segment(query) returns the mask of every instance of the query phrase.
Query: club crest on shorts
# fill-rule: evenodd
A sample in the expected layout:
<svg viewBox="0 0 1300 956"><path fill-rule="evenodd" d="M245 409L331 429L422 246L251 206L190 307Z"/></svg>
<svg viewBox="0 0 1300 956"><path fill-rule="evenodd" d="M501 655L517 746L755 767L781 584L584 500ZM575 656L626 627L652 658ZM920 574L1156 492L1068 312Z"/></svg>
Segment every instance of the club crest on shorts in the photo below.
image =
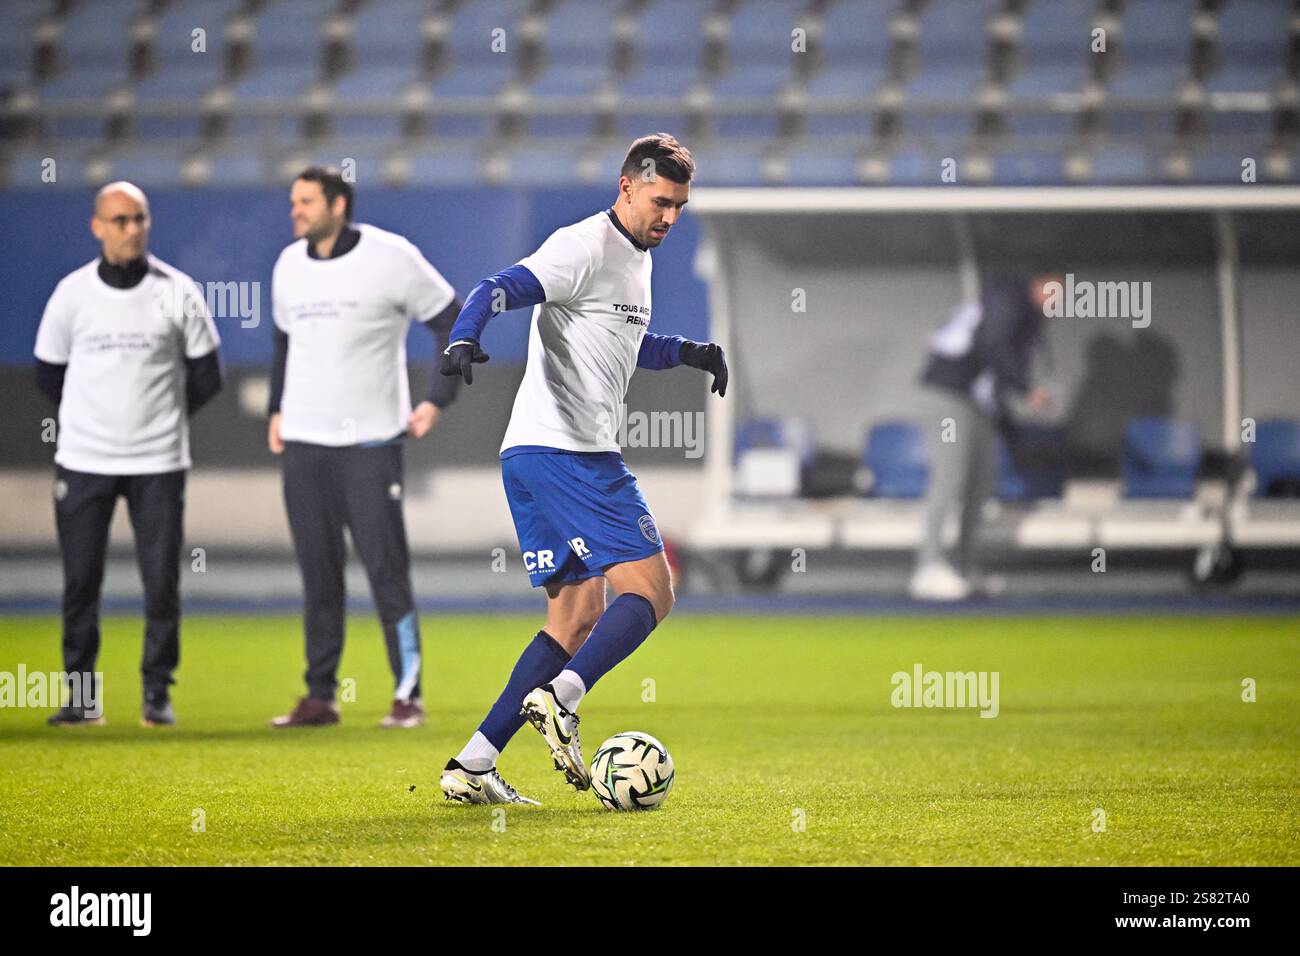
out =
<svg viewBox="0 0 1300 956"><path fill-rule="evenodd" d="M402 487L400 483L394 482L388 487L388 493L391 500L400 500L402 495Z"/></svg>
<svg viewBox="0 0 1300 956"><path fill-rule="evenodd" d="M61 501L65 499L68 493L68 485L65 479L56 479L53 490L54 497L56 501Z"/></svg>
<svg viewBox="0 0 1300 956"><path fill-rule="evenodd" d="M648 514L644 514L638 520L638 526L644 538L653 545L659 543L659 535L653 517Z"/></svg>

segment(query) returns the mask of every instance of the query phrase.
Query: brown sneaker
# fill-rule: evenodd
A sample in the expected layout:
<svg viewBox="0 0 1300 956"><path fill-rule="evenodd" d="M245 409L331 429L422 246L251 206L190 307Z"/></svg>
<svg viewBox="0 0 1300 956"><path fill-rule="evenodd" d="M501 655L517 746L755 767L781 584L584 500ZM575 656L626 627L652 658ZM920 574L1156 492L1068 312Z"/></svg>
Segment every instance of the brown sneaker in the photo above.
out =
<svg viewBox="0 0 1300 956"><path fill-rule="evenodd" d="M386 729L399 728L413 728L423 726L425 722L425 711L419 698L406 701L395 699L390 713L381 720L379 726Z"/></svg>
<svg viewBox="0 0 1300 956"><path fill-rule="evenodd" d="M324 701L308 697L300 699L292 713L276 717L269 722L272 727L324 726L338 724L340 720L337 705L331 701Z"/></svg>

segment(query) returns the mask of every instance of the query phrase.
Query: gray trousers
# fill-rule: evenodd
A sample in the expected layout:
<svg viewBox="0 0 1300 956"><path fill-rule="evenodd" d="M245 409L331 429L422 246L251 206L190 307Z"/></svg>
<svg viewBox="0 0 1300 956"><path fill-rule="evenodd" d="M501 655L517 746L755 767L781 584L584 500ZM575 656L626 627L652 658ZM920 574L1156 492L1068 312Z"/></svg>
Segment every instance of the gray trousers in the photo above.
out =
<svg viewBox="0 0 1300 956"><path fill-rule="evenodd" d="M918 566L944 560L943 533L947 517L955 511L959 517L959 539L951 563L960 574L969 574L978 570L978 534L983 503L995 492L997 472L997 430L993 417L967 397L946 388L923 387L919 420L924 432L930 471L926 495L924 534L917 557Z"/></svg>

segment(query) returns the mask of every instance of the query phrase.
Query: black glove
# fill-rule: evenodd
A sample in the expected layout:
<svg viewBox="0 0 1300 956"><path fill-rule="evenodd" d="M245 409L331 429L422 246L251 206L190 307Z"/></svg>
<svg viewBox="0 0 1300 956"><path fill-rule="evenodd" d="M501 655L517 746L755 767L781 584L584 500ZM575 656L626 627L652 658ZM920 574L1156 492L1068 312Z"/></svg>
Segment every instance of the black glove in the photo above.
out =
<svg viewBox="0 0 1300 956"><path fill-rule="evenodd" d="M725 397L729 374L723 350L720 346L714 343L699 343L686 341L680 348L680 361L684 364L713 373L711 392L717 392L720 397Z"/></svg>
<svg viewBox="0 0 1300 956"><path fill-rule="evenodd" d="M442 354L440 369L443 376L462 376L466 384L472 384L472 365L476 363L486 363L490 358L480 347L477 341L470 339L464 339L451 343Z"/></svg>

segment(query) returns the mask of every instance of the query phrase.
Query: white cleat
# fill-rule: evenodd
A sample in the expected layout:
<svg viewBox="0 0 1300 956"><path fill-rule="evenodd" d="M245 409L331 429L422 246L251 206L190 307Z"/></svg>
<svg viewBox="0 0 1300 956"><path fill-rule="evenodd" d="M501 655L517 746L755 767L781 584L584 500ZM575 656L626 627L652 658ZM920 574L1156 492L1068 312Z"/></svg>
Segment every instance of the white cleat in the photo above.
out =
<svg viewBox="0 0 1300 956"><path fill-rule="evenodd" d="M935 601L959 601L968 598L972 592L969 582L946 563L934 562L919 567L912 576L909 585L909 592L913 598L920 600Z"/></svg>
<svg viewBox="0 0 1300 956"><path fill-rule="evenodd" d="M522 796L500 776L495 767L483 773L472 773L452 759L441 774L440 785L446 800L470 804L513 804L540 805L539 801Z"/></svg>
<svg viewBox="0 0 1300 956"><path fill-rule="evenodd" d="M590 789L590 775L582 757L578 728L579 718L560 704L550 684L530 692L524 699L521 714L541 733L550 749L556 769L564 772L567 781L580 791Z"/></svg>

